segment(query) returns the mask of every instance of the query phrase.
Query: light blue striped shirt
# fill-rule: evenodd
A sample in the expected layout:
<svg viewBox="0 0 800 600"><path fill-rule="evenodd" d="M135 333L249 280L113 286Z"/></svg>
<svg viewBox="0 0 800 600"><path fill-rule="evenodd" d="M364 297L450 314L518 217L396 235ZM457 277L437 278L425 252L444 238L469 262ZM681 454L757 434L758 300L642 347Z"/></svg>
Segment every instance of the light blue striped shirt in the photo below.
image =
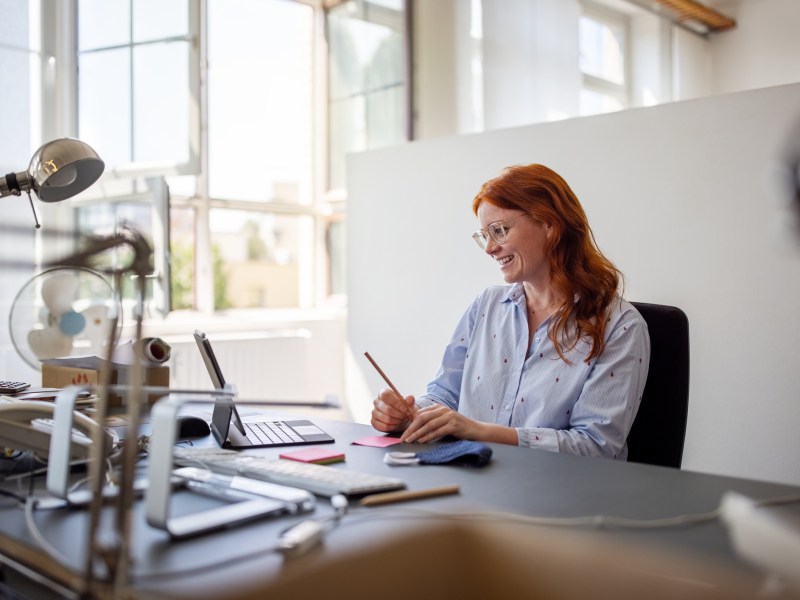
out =
<svg viewBox="0 0 800 600"><path fill-rule="evenodd" d="M588 363L583 362L590 350L590 343L583 338L565 354L571 365L560 359L547 333L550 317L535 331L529 351L526 301L522 283L509 286L494 286L486 289L475 299L460 321L445 351L440 369L416 404L421 407L438 401L472 419L516 428L520 446L544 449L549 451L627 459L626 439L641 400L649 365L650 345L646 322L630 303L621 299L612 304L605 333L606 346L602 354Z"/></svg>

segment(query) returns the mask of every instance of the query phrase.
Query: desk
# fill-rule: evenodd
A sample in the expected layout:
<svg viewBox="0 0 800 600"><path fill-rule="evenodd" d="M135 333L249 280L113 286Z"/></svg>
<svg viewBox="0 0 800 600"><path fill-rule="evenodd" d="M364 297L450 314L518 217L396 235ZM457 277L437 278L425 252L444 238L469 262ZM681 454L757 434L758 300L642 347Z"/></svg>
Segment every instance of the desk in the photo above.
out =
<svg viewBox="0 0 800 600"><path fill-rule="evenodd" d="M725 491L733 490L758 499L800 494L798 487L687 472L666 468L566 455L494 444L491 464L479 470L446 466L391 467L381 462L385 451L420 448L416 445L376 448L350 445L353 440L376 432L368 426L314 417L314 421L336 438L336 443L325 446L346 452L346 462L330 466L402 477L413 490L453 483L461 485L461 495L432 498L394 506L354 509L326 538L324 545L309 556L293 559L295 565L356 552L418 524L430 526L431 520L398 518L398 508L451 513L480 510L503 511L543 517L573 517L599 514L641 519L653 519L714 510ZM309 515L257 521L233 529L177 542L171 541L165 532L149 527L145 522L143 500L133 506L132 571L135 589L146 597L228 598L237 588L272 581L284 568L284 557L270 552L281 530ZM717 521L696 525L654 530L613 530L604 535L652 548L709 559L743 573L758 573L734 554L723 525ZM37 511L35 520L52 545L69 559L68 567L80 571L86 539L86 512L79 510ZM7 499L0 500L0 548L20 562L26 562L24 549L32 544L19 508ZM180 491L174 496L175 513L190 513L217 501ZM326 499L320 499L314 517L333 512ZM162 574L196 568L189 576L167 577ZM274 458L283 449L255 451ZM277 412L269 412L276 417L287 417ZM210 437L199 444L213 443ZM798 504L789 509L800 512Z"/></svg>

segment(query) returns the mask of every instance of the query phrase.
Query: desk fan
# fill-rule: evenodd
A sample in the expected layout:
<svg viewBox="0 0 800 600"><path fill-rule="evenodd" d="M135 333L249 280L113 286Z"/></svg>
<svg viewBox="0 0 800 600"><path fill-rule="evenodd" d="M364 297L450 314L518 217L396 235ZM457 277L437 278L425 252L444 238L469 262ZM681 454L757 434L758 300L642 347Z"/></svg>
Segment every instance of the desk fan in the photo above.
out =
<svg viewBox="0 0 800 600"><path fill-rule="evenodd" d="M9 318L9 329L12 342L19 355L34 369L41 370L41 361L46 359L89 355L104 356L109 343L115 344L121 327L121 318L118 323L112 340L111 331L114 321L113 316L121 314L118 300L109 282L98 273L90 269L78 267L56 267L44 271L34 276L21 288L12 305Z"/></svg>

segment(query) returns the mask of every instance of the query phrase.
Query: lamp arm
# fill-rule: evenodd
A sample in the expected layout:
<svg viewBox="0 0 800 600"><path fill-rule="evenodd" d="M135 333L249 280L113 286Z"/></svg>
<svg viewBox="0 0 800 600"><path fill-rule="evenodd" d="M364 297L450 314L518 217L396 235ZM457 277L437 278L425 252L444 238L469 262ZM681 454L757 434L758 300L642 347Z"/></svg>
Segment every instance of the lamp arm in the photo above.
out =
<svg viewBox="0 0 800 600"><path fill-rule="evenodd" d="M11 196L9 195L20 196L23 191L29 191L32 187L30 177L28 173L23 171L19 173L9 173L0 179L0 197Z"/></svg>

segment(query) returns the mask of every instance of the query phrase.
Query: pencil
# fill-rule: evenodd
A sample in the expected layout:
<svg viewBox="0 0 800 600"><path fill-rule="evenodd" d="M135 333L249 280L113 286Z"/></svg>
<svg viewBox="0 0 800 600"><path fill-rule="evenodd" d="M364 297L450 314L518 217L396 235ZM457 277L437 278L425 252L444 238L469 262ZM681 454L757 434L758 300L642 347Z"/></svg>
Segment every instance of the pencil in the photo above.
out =
<svg viewBox="0 0 800 600"><path fill-rule="evenodd" d="M401 394L388 377L370 355L369 352L364 352L365 356L391 389L403 402L407 416L411 420L413 420L414 416L411 408L406 403L403 395Z"/></svg>
<svg viewBox="0 0 800 600"><path fill-rule="evenodd" d="M361 506L374 506L396 502L406 501L459 493L461 488L457 485L444 486L418 490L390 492L369 495L360 500Z"/></svg>

